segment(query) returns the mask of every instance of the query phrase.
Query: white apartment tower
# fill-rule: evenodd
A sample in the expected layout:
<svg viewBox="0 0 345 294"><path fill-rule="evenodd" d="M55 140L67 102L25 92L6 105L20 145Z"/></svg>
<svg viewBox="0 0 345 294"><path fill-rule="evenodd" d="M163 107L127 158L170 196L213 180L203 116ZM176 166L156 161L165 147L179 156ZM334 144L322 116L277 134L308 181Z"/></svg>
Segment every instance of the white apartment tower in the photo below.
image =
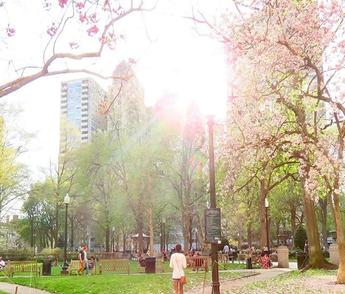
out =
<svg viewBox="0 0 345 294"><path fill-rule="evenodd" d="M91 141L94 133L99 129L104 129L106 124L105 117L97 112L101 101L105 99L106 93L93 79L85 78L86 79L81 79L62 82L61 87L61 100L60 131L60 156L68 150L79 147L81 143L86 143Z"/></svg>

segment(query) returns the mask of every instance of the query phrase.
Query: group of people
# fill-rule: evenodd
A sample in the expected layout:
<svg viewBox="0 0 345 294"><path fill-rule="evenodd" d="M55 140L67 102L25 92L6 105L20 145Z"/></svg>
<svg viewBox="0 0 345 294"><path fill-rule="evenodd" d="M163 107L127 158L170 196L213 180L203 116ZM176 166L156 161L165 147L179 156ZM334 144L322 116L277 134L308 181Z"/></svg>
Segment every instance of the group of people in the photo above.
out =
<svg viewBox="0 0 345 294"><path fill-rule="evenodd" d="M247 269L251 269L252 267L252 263L254 257L256 261L260 266L260 267L264 269L270 269L268 268L272 267L272 263L270 259L270 256L269 251L267 247L264 247L260 254L256 253L254 248L252 248L248 249L246 259Z"/></svg>
<svg viewBox="0 0 345 294"><path fill-rule="evenodd" d="M267 247L263 248L263 249L259 255L257 253L253 247L246 250L246 260L247 268L251 269L253 260L255 257L255 261L259 264L261 268L266 269L270 268L272 265L272 261L271 263L269 252ZM234 262L234 258L235 260L237 256L237 251L236 249L232 249L229 245L225 244L223 248L223 254L225 254L229 259L231 258Z"/></svg>
<svg viewBox="0 0 345 294"><path fill-rule="evenodd" d="M86 274L88 274L90 273L90 269L91 270L95 267L96 263L96 260L94 256L91 256L90 260L88 260L88 258L87 254L88 248L86 244L78 249L79 255L79 265L78 274L83 274L85 270Z"/></svg>

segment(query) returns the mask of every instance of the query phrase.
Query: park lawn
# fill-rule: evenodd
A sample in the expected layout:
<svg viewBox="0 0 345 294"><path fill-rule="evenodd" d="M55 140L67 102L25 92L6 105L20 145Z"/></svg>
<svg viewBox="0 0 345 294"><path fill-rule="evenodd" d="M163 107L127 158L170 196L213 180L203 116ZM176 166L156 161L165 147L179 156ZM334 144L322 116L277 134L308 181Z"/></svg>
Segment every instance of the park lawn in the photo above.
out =
<svg viewBox="0 0 345 294"><path fill-rule="evenodd" d="M303 273L299 271L294 271L281 275L269 280L252 283L243 287L242 289L234 290L234 289L226 293L237 294L260 294L273 293L272 289L275 294L300 294L308 293L312 294L329 293L345 293L345 286L340 286L330 282L328 278L335 278L336 274L336 270L308 270L307 272ZM314 287L316 283L319 287Z"/></svg>
<svg viewBox="0 0 345 294"><path fill-rule="evenodd" d="M171 274L140 274L124 275L107 273L103 275L77 276L58 276L26 278L24 277L16 277L12 279L13 282L19 284L46 290L53 293L74 294L84 293L95 294L158 294L171 293ZM186 289L202 286L205 277L206 284L211 282L211 272L206 273L202 272L197 273L193 272L187 272L188 282ZM220 277L221 281L234 279L251 273L241 273L221 272Z"/></svg>

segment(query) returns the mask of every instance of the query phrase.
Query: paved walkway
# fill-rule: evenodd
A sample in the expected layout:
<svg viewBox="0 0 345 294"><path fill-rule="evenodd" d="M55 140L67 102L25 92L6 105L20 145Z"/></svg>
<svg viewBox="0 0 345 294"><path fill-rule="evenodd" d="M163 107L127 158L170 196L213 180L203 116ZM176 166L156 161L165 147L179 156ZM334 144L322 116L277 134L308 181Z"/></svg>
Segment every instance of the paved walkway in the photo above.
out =
<svg viewBox="0 0 345 294"><path fill-rule="evenodd" d="M49 292L42 290L36 289L9 283L0 282L0 290L11 294L50 294Z"/></svg>
<svg viewBox="0 0 345 294"><path fill-rule="evenodd" d="M253 273L251 276L232 280L222 283L220 287L221 293L227 293L224 291L229 291L241 288L247 284L265 280L271 279L281 274L294 270L290 268L290 269L273 268L271 269L261 269L247 270L248 274ZM202 287L190 290L185 293L187 294L212 294L212 290L211 285L207 285L204 289Z"/></svg>

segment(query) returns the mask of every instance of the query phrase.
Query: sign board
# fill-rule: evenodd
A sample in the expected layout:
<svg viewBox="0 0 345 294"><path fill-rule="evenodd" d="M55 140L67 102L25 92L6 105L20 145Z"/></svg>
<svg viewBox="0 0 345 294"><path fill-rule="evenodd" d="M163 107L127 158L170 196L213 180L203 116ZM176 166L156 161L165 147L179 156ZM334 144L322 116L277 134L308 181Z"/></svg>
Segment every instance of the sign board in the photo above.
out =
<svg viewBox="0 0 345 294"><path fill-rule="evenodd" d="M221 217L220 208L211 208L209 209L205 209L205 241L211 243L218 243L218 241L221 241Z"/></svg>

